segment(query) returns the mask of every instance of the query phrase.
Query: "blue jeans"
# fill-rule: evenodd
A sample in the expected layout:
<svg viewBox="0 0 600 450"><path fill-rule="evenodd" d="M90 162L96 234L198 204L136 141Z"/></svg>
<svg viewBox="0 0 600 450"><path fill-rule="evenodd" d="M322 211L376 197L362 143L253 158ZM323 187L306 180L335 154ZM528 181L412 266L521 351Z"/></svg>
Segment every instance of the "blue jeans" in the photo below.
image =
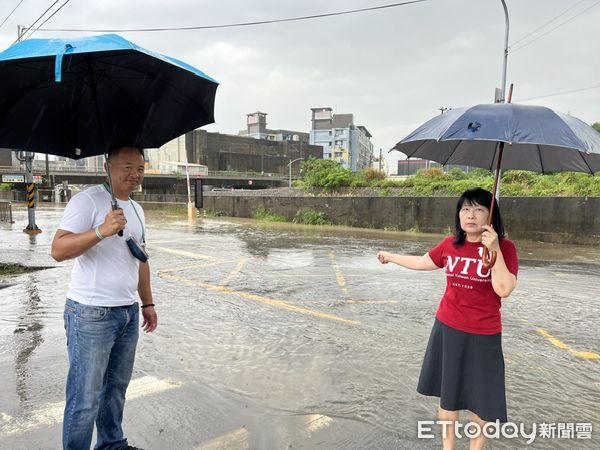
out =
<svg viewBox="0 0 600 450"><path fill-rule="evenodd" d="M67 338L69 362L66 390L66 403L63 425L63 448L71 450L86 450L90 448L94 425L96 421L97 439L95 449L108 449L113 450L125 448L128 444L123 434L122 423L126 390L131 378L139 332L139 307L137 303L122 307L100 307L86 305L67 299L65 306L64 321Z"/></svg>

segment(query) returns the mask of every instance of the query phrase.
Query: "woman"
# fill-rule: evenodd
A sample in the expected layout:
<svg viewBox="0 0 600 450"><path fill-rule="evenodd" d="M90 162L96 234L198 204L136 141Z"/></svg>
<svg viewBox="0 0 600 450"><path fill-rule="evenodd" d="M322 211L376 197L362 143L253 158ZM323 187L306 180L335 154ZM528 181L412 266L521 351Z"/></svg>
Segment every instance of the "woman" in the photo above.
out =
<svg viewBox="0 0 600 450"><path fill-rule="evenodd" d="M447 286L438 308L435 321L428 344L417 388L419 394L440 397L439 420L450 422L443 430L443 449L454 449L454 427L459 417L459 410L469 410L473 415L472 420L483 427L486 422L507 422L505 396L504 363L501 342L501 300L509 296L516 286L518 267L517 253L513 243L504 237L504 230L498 206L494 208L492 220L493 227L487 225L492 194L484 189L478 188L464 192L458 200L455 219L455 235L448 237L423 256L400 255L382 251L376 256L383 265L391 262L410 269L421 270L446 269ZM483 266L481 257L484 246L497 253L496 263L490 270ZM471 440L470 450L484 448L485 436L481 434Z"/></svg>

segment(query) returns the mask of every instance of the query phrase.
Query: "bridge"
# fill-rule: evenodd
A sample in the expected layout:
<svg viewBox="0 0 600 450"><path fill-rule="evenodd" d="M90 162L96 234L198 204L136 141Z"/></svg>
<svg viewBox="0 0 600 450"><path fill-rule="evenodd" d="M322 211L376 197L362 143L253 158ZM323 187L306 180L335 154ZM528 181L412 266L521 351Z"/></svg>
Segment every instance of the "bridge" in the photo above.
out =
<svg viewBox="0 0 600 450"><path fill-rule="evenodd" d="M197 178L202 179L203 185L208 189L214 188L255 189L275 188L287 185L289 181L288 177L278 174L261 174L254 172L218 172L210 171L205 175L190 176L190 181L193 186ZM186 174L178 173L147 173L144 178L143 188L146 193L155 194L178 194L187 192ZM102 183L106 178L105 172L73 170L50 171L50 186L63 183L82 185ZM9 166L1 166L0 171L0 182L23 184L25 179L23 170L19 167ZM39 181L47 174L44 170L34 169L34 176Z"/></svg>

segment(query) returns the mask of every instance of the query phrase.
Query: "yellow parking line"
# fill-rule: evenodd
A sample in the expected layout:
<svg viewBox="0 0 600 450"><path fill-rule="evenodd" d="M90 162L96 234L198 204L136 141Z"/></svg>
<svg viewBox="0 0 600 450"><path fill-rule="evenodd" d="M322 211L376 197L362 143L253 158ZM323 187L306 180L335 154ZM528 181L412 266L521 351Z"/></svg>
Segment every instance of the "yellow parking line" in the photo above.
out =
<svg viewBox="0 0 600 450"><path fill-rule="evenodd" d="M164 278L194 286L250 300L277 307L301 314L311 315L319 318L337 321L353 325L359 324L359 321L351 320L334 315L296 306L283 301L244 292L236 291L221 285L214 285L162 272L159 272L158 275Z"/></svg>
<svg viewBox="0 0 600 450"><path fill-rule="evenodd" d="M224 280L222 285L227 285L232 278L236 277L247 262L250 258L244 258L240 260L239 261L235 269L230 272Z"/></svg>
<svg viewBox="0 0 600 450"><path fill-rule="evenodd" d="M537 333L547 338L551 344L561 349L567 350L574 356L579 358L595 360L600 359L600 355L596 353L592 352L578 351L571 348L565 343L557 338L553 336L544 329L538 328Z"/></svg>
<svg viewBox="0 0 600 450"><path fill-rule="evenodd" d="M335 255L333 252L329 252L329 258L331 259L331 263L336 275L337 282L342 292L345 296L347 301L351 301L352 300L346 286L346 282L344 277L337 263Z"/></svg>

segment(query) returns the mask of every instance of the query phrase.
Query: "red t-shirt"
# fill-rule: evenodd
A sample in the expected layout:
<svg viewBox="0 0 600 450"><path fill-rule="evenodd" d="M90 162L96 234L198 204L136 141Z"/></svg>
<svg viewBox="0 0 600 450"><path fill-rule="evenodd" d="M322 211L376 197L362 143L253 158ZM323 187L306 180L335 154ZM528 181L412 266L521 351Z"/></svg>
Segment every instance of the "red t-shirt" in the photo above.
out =
<svg viewBox="0 0 600 450"><path fill-rule="evenodd" d="M463 331L476 334L495 334L502 331L500 308L502 299L493 290L490 271L483 268L481 257L484 244L467 242L459 246L453 244L454 236L449 236L429 252L429 256L438 267L445 268L447 279L447 286L436 314L437 319L450 327ZM500 248L508 270L517 277L518 270L518 259L516 249L512 241L505 239L500 239Z"/></svg>

